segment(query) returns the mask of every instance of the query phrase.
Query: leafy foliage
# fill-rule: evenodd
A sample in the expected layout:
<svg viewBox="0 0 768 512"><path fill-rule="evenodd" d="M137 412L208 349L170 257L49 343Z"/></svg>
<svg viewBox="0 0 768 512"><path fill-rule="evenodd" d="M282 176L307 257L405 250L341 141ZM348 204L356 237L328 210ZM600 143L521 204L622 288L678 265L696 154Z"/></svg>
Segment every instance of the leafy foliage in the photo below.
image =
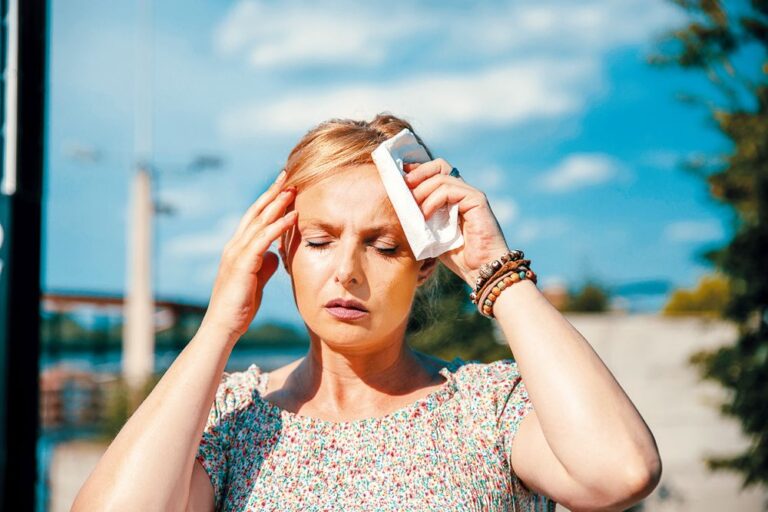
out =
<svg viewBox="0 0 768 512"><path fill-rule="evenodd" d="M721 407L724 414L738 418L751 443L744 452L728 457L714 457L707 460L710 468L736 471L743 474L743 486L768 484L768 337L768 273L766 253L768 249L768 79L768 0L723 3L717 0L674 0L690 17L687 25L671 33L661 44L661 53L652 59L652 63L675 66L704 73L720 94L717 100L694 98L696 102L707 107L716 127L731 144L730 153L701 161L690 162L688 167L707 181L713 198L733 209L735 235L728 244L720 249L708 251L704 256L729 279L730 296L724 307L724 316L739 324L739 336L733 345L695 354L692 359L704 378L718 382L729 391L729 401Z"/></svg>
<svg viewBox="0 0 768 512"><path fill-rule="evenodd" d="M608 310L609 304L609 294L605 287L595 281L589 280L583 284L580 288L570 291L565 306L563 310L569 312L603 312Z"/></svg>
<svg viewBox="0 0 768 512"><path fill-rule="evenodd" d="M44 353L83 352L96 353L121 350L123 324L121 319L111 319L106 316L99 317L95 325L81 324L72 313L44 313L41 317L41 342ZM309 342L307 334L290 324L270 322L250 328L238 341L236 350L252 348L280 348L288 346L307 346ZM155 337L156 349L161 350L176 350L181 351L196 333L199 328L202 316L198 314L185 314L177 318L171 328L157 332Z"/></svg>
<svg viewBox="0 0 768 512"><path fill-rule="evenodd" d="M449 361L458 356L465 360L474 359L486 362L512 357L508 345L497 342L492 321L478 313L468 296L470 290L464 281L442 265L439 265L429 283L419 288L412 309L406 334L409 345L415 349Z"/></svg>
<svg viewBox="0 0 768 512"><path fill-rule="evenodd" d="M709 275L701 278L696 288L690 290L680 289L673 292L662 312L666 316L687 315L697 315L713 317L718 317L722 315L729 300L730 294L730 288L728 279L721 275Z"/></svg>

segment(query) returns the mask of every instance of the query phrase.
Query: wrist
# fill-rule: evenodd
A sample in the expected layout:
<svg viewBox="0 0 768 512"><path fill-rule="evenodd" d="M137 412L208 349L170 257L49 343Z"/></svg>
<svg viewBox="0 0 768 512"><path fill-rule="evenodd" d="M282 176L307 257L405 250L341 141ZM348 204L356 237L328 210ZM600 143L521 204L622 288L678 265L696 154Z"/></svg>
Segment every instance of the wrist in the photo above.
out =
<svg viewBox="0 0 768 512"><path fill-rule="evenodd" d="M524 279L515 283L511 286L506 287L499 295L494 304L493 311L495 316L501 315L508 305L518 309L520 304L526 302L524 296L534 291L538 290L536 283L529 279Z"/></svg>
<svg viewBox="0 0 768 512"><path fill-rule="evenodd" d="M496 301L506 289L524 280L531 280L535 285L538 276L529 268L530 260L523 259L523 251L515 250L488 264L481 267L480 273L475 290L470 295L470 299L477 307L479 313L489 318L494 318L493 310Z"/></svg>
<svg viewBox="0 0 768 512"><path fill-rule="evenodd" d="M479 267L467 269L463 272L462 276L464 280L472 289L476 289L478 285L478 280L483 274L483 266L489 264L497 259L503 263L505 261L509 261L509 259L502 260L502 258L514 252L506 246L502 246L497 249L489 250L487 251L491 256L483 262ZM522 251L519 257L523 256Z"/></svg>
<svg viewBox="0 0 768 512"><path fill-rule="evenodd" d="M204 320L201 324L194 338L206 339L206 343L214 343L223 345L231 349L237 342L242 335L242 334L224 326L211 322L207 322Z"/></svg>

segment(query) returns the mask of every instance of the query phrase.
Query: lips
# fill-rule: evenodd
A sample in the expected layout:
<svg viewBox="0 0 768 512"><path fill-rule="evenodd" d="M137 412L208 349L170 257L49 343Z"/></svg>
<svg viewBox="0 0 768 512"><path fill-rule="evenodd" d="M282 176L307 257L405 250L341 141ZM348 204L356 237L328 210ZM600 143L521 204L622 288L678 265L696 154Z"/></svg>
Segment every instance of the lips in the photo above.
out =
<svg viewBox="0 0 768 512"><path fill-rule="evenodd" d="M336 298L326 303L325 306L327 308L342 308L356 310L365 312L369 311L358 301L352 299L348 299Z"/></svg>
<svg viewBox="0 0 768 512"><path fill-rule="evenodd" d="M336 306L334 307L326 307L325 310L331 315L340 320L355 320L360 319L369 315L368 311L362 311L360 310Z"/></svg>

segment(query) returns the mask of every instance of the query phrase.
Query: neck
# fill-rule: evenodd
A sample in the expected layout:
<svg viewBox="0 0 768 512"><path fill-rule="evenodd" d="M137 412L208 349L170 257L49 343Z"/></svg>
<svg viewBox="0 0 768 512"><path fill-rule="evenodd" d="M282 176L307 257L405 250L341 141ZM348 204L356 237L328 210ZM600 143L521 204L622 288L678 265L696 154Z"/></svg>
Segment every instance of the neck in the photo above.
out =
<svg viewBox="0 0 768 512"><path fill-rule="evenodd" d="M391 340L365 349L345 350L338 345L311 335L310 350L297 369L301 379L301 387L307 391L311 398L325 404L328 409L339 411L359 410L375 404L392 396L405 394L412 391L414 387L431 378L425 375L424 367L419 357L405 344L404 335L400 335Z"/></svg>

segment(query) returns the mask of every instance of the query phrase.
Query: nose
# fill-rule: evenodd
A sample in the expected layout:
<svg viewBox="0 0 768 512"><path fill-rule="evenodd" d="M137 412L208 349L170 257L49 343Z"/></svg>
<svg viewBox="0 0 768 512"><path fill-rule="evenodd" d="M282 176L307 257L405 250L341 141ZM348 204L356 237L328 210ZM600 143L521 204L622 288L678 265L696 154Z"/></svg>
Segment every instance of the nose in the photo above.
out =
<svg viewBox="0 0 768 512"><path fill-rule="evenodd" d="M354 241L349 240L344 244L340 244L340 248L338 252L338 258L336 259L335 280L342 285L346 286L353 283L359 284L362 280L362 270L357 245Z"/></svg>

